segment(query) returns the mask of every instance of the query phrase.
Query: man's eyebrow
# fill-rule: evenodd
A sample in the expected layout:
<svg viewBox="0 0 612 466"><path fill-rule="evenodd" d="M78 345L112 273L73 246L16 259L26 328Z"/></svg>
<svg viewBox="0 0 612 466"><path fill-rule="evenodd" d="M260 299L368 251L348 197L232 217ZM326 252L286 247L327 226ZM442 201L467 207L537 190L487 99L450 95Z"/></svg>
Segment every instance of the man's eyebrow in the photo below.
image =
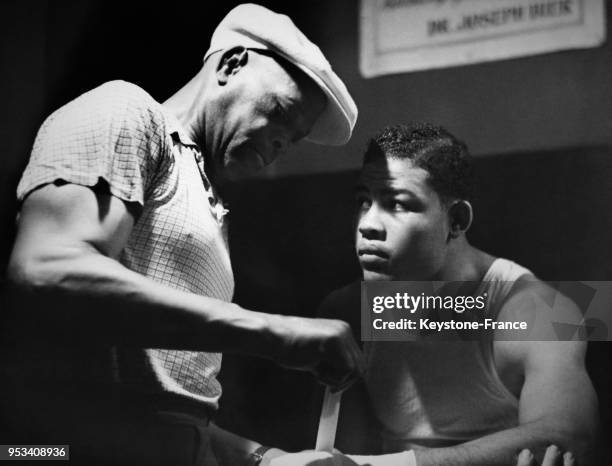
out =
<svg viewBox="0 0 612 466"><path fill-rule="evenodd" d="M275 95L274 94L273 99L274 104L281 113L282 118L286 120L290 120L290 116L285 104L282 100L282 99L279 95Z"/></svg>
<svg viewBox="0 0 612 466"><path fill-rule="evenodd" d="M412 197L417 197L417 195L412 191L408 189L402 188L384 187L377 190L380 194L389 195L406 194ZM360 192L362 191L369 192L370 190L365 184L359 184L354 187L354 191Z"/></svg>
<svg viewBox="0 0 612 466"><path fill-rule="evenodd" d="M285 124L295 126L297 128L291 138L291 143L296 143L308 136L312 128L305 130L299 127L301 123L301 119L291 114L295 114L297 108L297 115L303 115L304 112L303 107L297 100L291 99L287 99L291 105L296 106L291 112L287 110L282 98L277 95L273 97L276 106L278 107L281 113L281 118Z"/></svg>
<svg viewBox="0 0 612 466"><path fill-rule="evenodd" d="M408 195L412 197L418 197L414 192L408 189L403 188L399 188L385 187L380 190L382 194L387 195L407 194Z"/></svg>

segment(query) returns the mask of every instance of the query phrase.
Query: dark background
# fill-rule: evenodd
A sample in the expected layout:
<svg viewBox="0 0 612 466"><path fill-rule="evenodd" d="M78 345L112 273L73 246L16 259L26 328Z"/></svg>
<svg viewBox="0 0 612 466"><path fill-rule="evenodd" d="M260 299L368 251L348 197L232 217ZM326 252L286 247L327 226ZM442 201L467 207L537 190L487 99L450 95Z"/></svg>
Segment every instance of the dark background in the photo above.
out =
<svg viewBox="0 0 612 466"><path fill-rule="evenodd" d="M243 305L270 312L312 315L326 293L359 275L351 251L352 183L368 136L385 124L422 119L442 124L468 143L477 160L480 196L476 204L476 223L470 238L480 248L521 262L546 280L612 280L611 219L612 135L612 49L609 41L600 47L446 69L363 79L358 72L358 1L349 0L261 1L271 9L289 14L300 28L322 49L355 98L361 113L352 141L343 148L324 148L304 143L269 168L262 176L232 190L229 197L232 213L232 251L237 281L236 300ZM236 2L176 2L46 1L4 1L0 5L0 148L0 266L4 268L13 236L15 186L27 159L37 128L50 112L87 90L113 78L135 82L159 100L167 98L198 71L214 27ZM295 449L314 446L316 411L313 407L313 385L308 375L287 375L269 363L228 356L222 374L225 390L220 422L264 442ZM609 427L612 362L608 342L590 345L588 364L600 396L602 418Z"/></svg>
<svg viewBox="0 0 612 466"><path fill-rule="evenodd" d="M262 176L279 177L296 174L344 171L357 168L367 137L384 125L409 120L425 120L441 124L469 143L472 153L478 156L612 144L612 46L608 41L599 48L559 52L530 57L445 69L364 79L358 72L358 2L354 0L297 0L289 2L275 0L260 2L277 11L289 14L300 28L321 48L358 102L360 115L352 141L343 148L326 148L304 143L268 169ZM15 183L26 161L37 128L49 113L86 90L112 79L124 79L138 84L159 100L165 100L198 70L214 27L237 1L175 2L163 4L93 0L71 1L9 0L0 3L0 135L3 162L0 171L0 219L10 218ZM8 244L7 222L3 222L1 244ZM0 264L5 263L5 247L0 256Z"/></svg>

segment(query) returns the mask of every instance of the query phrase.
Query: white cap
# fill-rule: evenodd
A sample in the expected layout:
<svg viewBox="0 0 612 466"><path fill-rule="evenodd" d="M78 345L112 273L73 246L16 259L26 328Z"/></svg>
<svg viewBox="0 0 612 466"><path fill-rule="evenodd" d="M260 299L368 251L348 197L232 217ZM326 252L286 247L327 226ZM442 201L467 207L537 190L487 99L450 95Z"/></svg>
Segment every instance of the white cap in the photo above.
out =
<svg viewBox="0 0 612 466"><path fill-rule="evenodd" d="M242 46L248 49L264 49L279 55L295 65L312 79L324 93L327 99L327 105L305 139L316 143L330 145L343 145L350 139L357 117L357 108L345 85L335 73L319 48L308 39L295 25L288 16L275 13L261 6L253 4L242 4L231 10L214 31L209 49L204 57L205 61L212 53L238 46Z"/></svg>

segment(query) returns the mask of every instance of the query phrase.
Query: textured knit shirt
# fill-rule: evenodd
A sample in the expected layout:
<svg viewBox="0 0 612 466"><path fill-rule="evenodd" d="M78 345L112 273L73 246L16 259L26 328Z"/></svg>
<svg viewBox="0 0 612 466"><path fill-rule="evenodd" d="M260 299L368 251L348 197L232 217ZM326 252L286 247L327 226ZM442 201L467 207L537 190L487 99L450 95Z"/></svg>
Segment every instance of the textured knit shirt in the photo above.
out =
<svg viewBox="0 0 612 466"><path fill-rule="evenodd" d="M128 268L162 284L181 290L226 301L232 300L234 283L222 217L225 212L216 197L204 171L204 161L199 149L185 134L178 121L140 87L121 81L110 82L82 95L55 112L45 121L38 133L28 165L19 184L17 194L20 201L36 188L59 180L91 187L103 180L113 195L127 202L136 202L143 207L120 257L120 262ZM65 361L48 361L54 367L65 367L60 373L69 374L71 384L80 383L86 386L99 383L149 393L172 393L216 408L221 389L216 377L221 366L221 355L217 353L114 347L106 355L96 351L68 355ZM60 379L49 383L62 383Z"/></svg>

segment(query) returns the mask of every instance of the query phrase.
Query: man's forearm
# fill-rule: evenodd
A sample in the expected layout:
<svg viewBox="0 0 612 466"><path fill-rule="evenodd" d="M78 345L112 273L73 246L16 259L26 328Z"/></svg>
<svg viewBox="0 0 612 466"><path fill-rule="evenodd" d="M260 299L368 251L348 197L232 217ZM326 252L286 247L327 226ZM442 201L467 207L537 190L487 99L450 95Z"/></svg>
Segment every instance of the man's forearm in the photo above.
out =
<svg viewBox="0 0 612 466"><path fill-rule="evenodd" d="M171 288L128 269L115 260L95 252L74 251L61 253L61 257L40 259L23 267L12 266L9 270L9 279L12 284L8 296L10 305L11 331L22 336L32 333L39 339L47 334L56 343L59 335L67 342L80 340L84 342L117 343L143 346L212 351L241 351L246 349L265 357L269 355L268 341L271 316L242 309L237 305Z"/></svg>
<svg viewBox="0 0 612 466"><path fill-rule="evenodd" d="M503 431L452 447L424 449L415 449L418 466L497 466L516 465L516 455L523 449L529 449L533 452L543 453L549 445L554 444L563 449L571 451L578 459L578 464L589 464L584 457L590 438L589 433L576 434L553 425L550 423L535 422Z"/></svg>
<svg viewBox="0 0 612 466"><path fill-rule="evenodd" d="M254 463L252 454L262 445L253 440L238 435L223 429L212 422L209 427L211 442L219 466L250 466ZM284 451L276 448L267 448L261 462L261 466L267 466L272 459L287 454Z"/></svg>
<svg viewBox="0 0 612 466"><path fill-rule="evenodd" d="M218 462L222 465L248 465L250 454L255 451L260 444L249 439L237 435L223 429L212 423L209 429L212 447Z"/></svg>

